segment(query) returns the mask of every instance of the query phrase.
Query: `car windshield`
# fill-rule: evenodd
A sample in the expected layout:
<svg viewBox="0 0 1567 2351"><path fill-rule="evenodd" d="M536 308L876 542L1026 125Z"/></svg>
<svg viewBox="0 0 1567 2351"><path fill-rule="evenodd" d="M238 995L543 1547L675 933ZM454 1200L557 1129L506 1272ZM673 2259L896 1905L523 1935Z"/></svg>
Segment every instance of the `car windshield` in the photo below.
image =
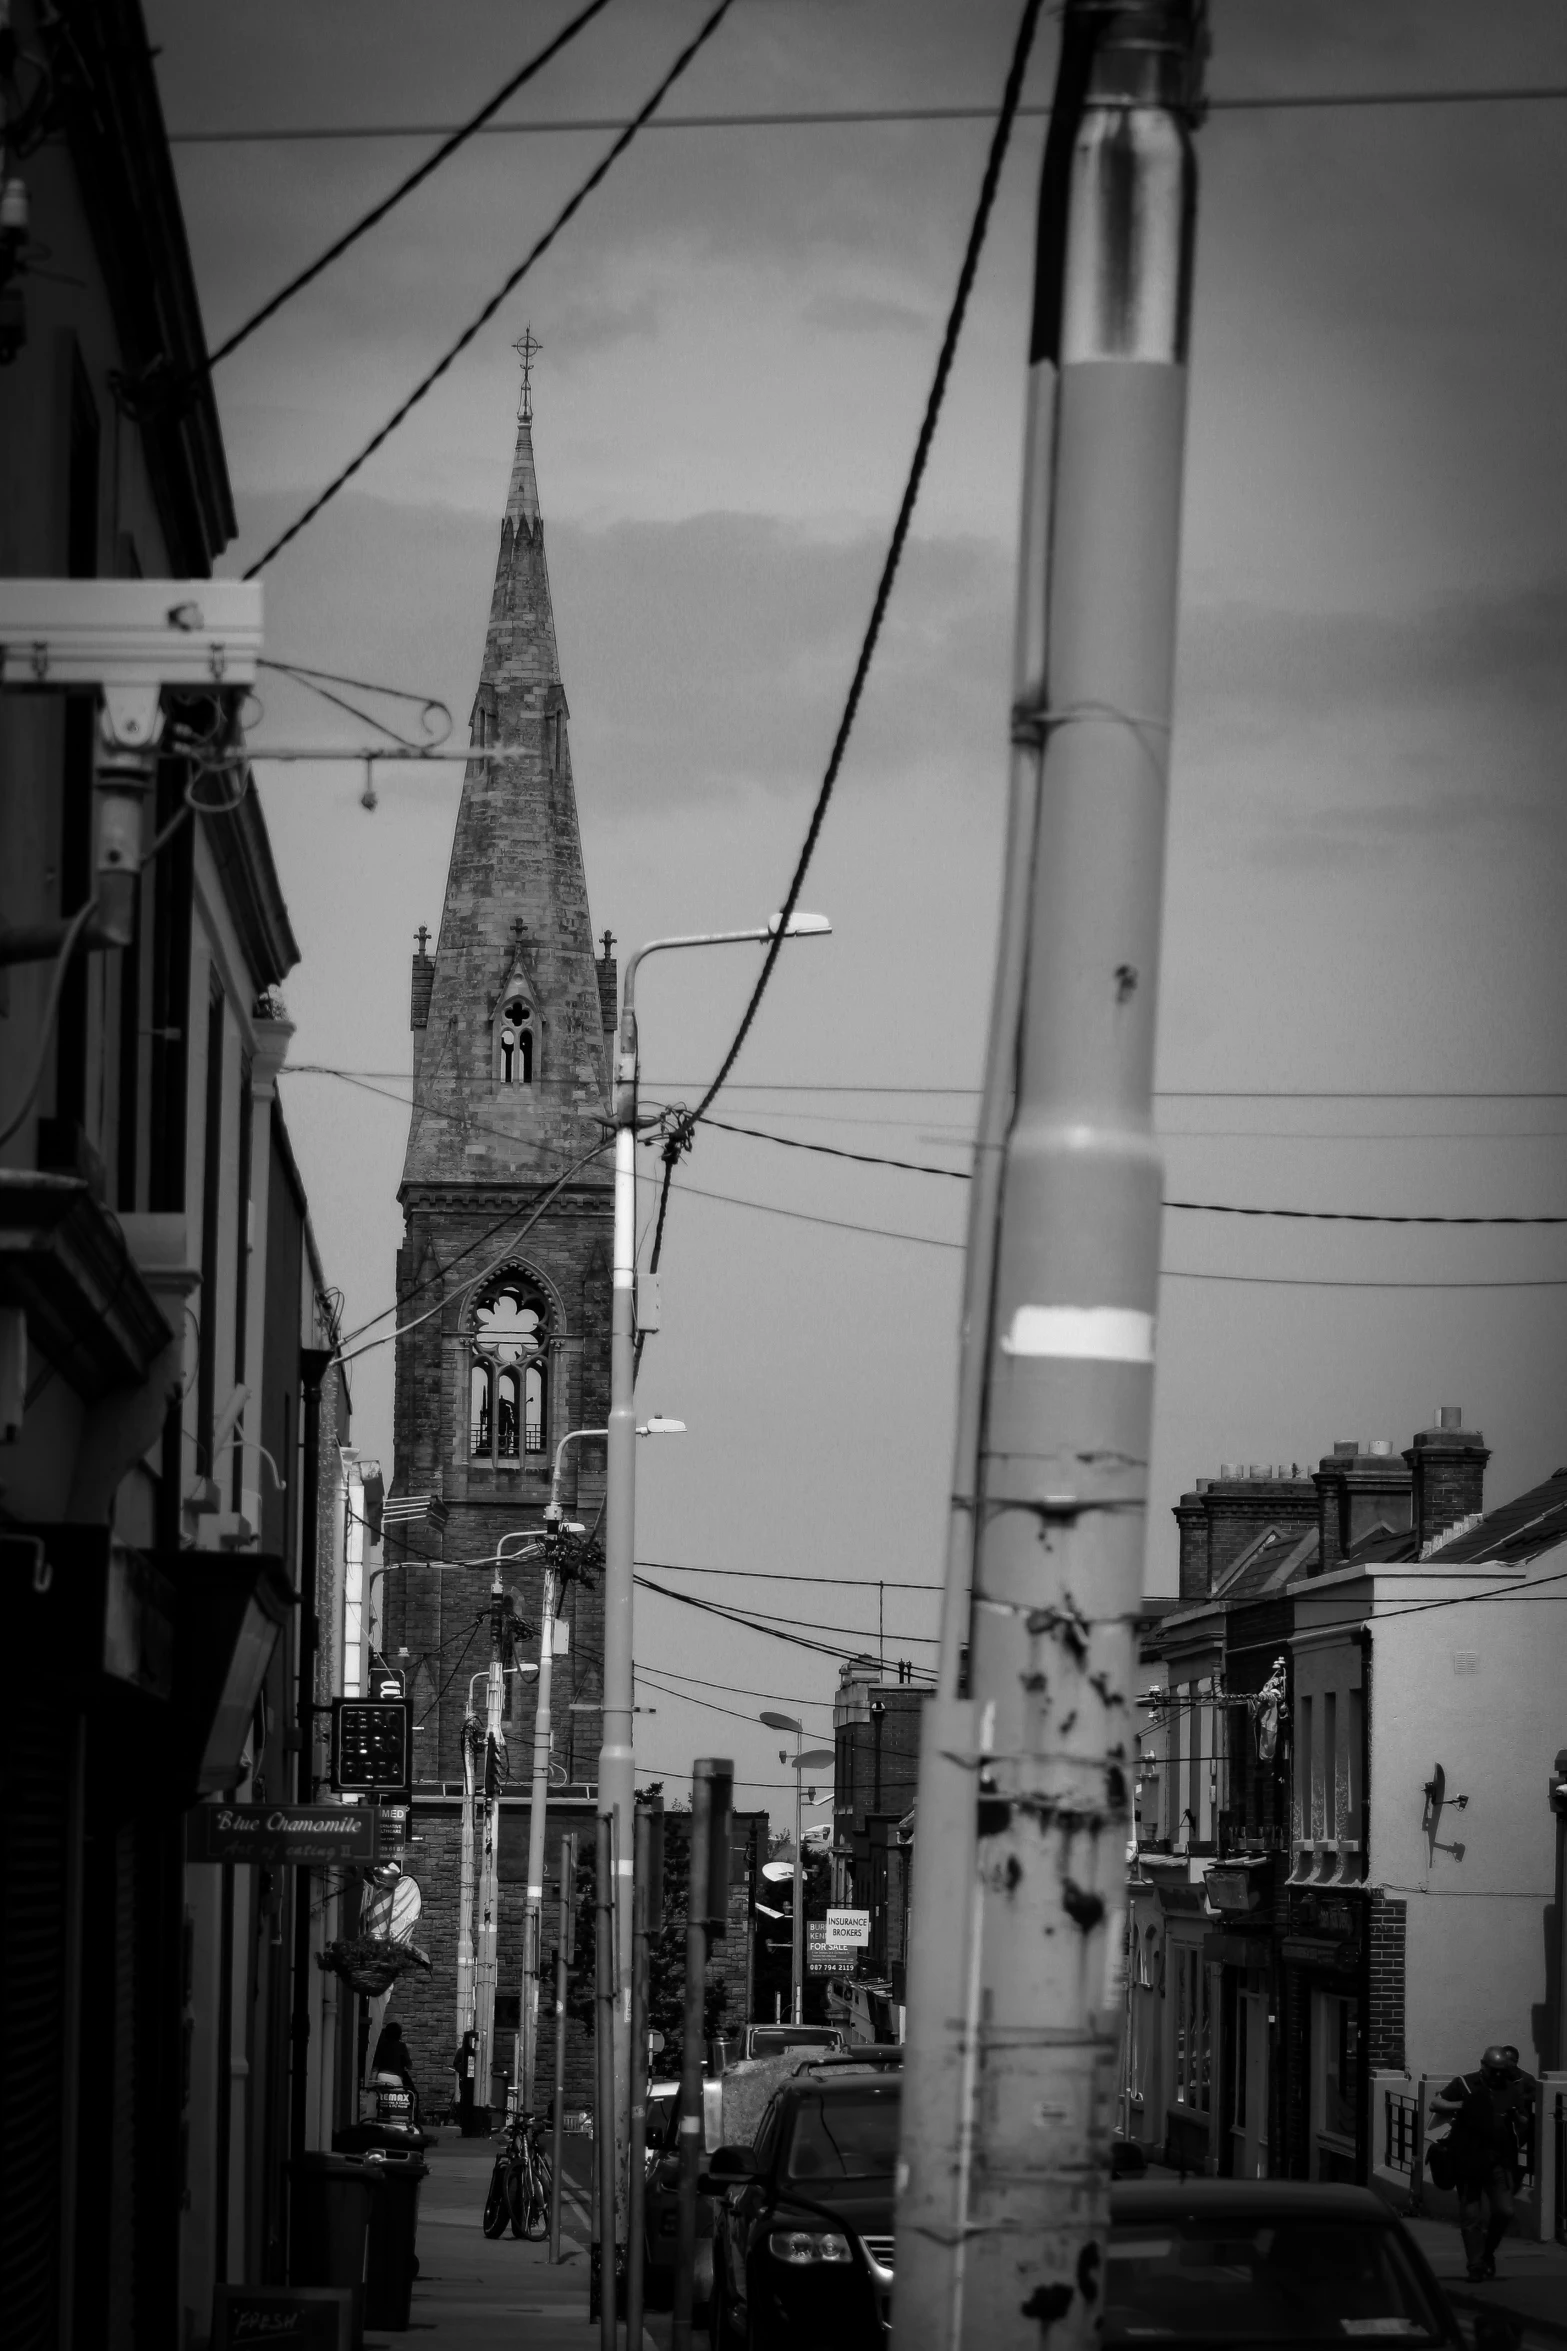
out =
<svg viewBox="0 0 1567 2351"><path fill-rule="evenodd" d="M1190 2214L1173 2219L1122 2223L1112 2228L1109 2243L1103 2341L1121 2345L1156 2340L1277 2344L1369 2342L1431 2344L1443 2339L1442 2321L1393 2228L1350 2220L1281 2219L1278 2223Z"/></svg>
<svg viewBox="0 0 1567 2351"><path fill-rule="evenodd" d="M785 2173L790 2181L891 2179L896 2164L899 2121L899 2099L892 2085L885 2088L870 2085L852 2097L805 2095L795 2105Z"/></svg>
<svg viewBox="0 0 1567 2351"><path fill-rule="evenodd" d="M823 2047L835 2049L841 2047L841 2035L833 2028L800 2028L778 2027L755 2031L750 2038L750 2054L757 2058L779 2055L800 2047Z"/></svg>

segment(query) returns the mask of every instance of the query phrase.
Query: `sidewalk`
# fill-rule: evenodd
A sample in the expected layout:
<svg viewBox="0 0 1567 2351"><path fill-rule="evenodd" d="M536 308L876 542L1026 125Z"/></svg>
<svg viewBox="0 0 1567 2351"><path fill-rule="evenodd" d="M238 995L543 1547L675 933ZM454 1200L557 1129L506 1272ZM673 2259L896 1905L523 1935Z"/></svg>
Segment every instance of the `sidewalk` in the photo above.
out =
<svg viewBox="0 0 1567 2351"><path fill-rule="evenodd" d="M1497 2280L1482 2285L1468 2281L1462 2241L1456 2224L1406 2215L1405 2224L1419 2244L1455 2306L1466 2313L1497 2311L1525 2321L1550 2339L1567 2343L1567 2245L1507 2238L1497 2252Z"/></svg>
<svg viewBox="0 0 1567 2351"><path fill-rule="evenodd" d="M416 2339L433 2351L515 2351L521 2342L531 2351L592 2351L598 2332L588 2322L588 2218L569 2181L563 2211L561 2264L549 2266L546 2245L505 2236L492 2242L483 2235L481 2218L497 2141L464 2139L446 2128L426 2154L431 2173L421 2189L417 2245L421 2272L415 2284L409 2336L367 2332L366 2351L391 2351Z"/></svg>

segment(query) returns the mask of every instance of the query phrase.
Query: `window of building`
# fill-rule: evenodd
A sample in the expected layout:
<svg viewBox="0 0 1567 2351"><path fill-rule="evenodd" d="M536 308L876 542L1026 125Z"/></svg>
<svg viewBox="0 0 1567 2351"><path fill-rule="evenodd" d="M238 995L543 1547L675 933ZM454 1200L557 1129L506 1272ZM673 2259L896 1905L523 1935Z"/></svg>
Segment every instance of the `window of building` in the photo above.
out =
<svg viewBox="0 0 1567 2351"><path fill-rule="evenodd" d="M1208 2110L1210 2101L1210 2025L1207 1971L1199 1947L1188 1945L1172 1946L1175 2004L1173 2058L1173 2089L1175 2103L1203 2113Z"/></svg>
<svg viewBox="0 0 1567 2351"><path fill-rule="evenodd" d="M535 1046L533 1009L527 998L519 994L511 994L501 1008L498 1030L497 1072L499 1083L504 1086L527 1086L533 1083Z"/></svg>
<svg viewBox="0 0 1567 2351"><path fill-rule="evenodd" d="M481 1296L474 1307L469 1366L470 1455L498 1467L515 1467L529 1457L543 1458L548 1446L548 1372L547 1361L548 1311L544 1301L520 1275L507 1274Z"/></svg>

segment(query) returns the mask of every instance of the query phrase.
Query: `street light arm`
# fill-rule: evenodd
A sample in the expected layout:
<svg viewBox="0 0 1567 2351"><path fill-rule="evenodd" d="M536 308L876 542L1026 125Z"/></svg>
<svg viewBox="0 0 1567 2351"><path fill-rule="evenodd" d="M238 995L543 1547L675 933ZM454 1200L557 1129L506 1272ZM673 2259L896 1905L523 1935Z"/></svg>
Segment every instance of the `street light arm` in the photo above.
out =
<svg viewBox="0 0 1567 2351"><path fill-rule="evenodd" d="M556 1449L553 1469L549 1510L558 1511L562 1506L560 1502L560 1489L564 1472L564 1455L567 1446L582 1439L607 1438L609 1432L604 1428L580 1428L566 1433L559 1442Z"/></svg>

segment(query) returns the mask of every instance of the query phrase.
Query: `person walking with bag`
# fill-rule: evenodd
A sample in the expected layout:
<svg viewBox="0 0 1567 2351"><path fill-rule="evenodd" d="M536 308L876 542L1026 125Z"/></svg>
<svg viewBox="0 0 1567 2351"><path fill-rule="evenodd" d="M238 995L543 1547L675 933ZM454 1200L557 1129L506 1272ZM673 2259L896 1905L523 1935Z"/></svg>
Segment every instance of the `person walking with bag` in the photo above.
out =
<svg viewBox="0 0 1567 2351"><path fill-rule="evenodd" d="M1520 2070L1516 2048L1495 2043L1484 2050L1478 2072L1454 2078L1433 2102L1434 2112L1455 2117L1445 2145L1457 2197L1469 2280L1479 2282L1496 2276L1496 2249L1515 2218L1514 2196L1523 2176L1523 2154L1532 2122L1533 2084Z"/></svg>

